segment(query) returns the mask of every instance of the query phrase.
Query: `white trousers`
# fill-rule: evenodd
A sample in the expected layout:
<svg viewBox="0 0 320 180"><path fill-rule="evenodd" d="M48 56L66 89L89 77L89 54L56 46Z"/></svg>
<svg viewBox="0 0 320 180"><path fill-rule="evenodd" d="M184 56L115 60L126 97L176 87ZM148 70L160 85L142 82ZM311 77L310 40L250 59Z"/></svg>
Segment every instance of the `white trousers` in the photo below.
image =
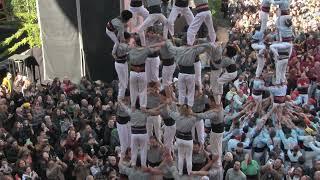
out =
<svg viewBox="0 0 320 180"><path fill-rule="evenodd" d="M131 11L134 16L142 16L145 21L149 15L149 11L143 6L137 7L131 7L130 5L129 10L130 11ZM146 45L145 42L145 36L144 32L140 33L139 32L140 41L141 39L141 43L144 47Z"/></svg>
<svg viewBox="0 0 320 180"><path fill-rule="evenodd" d="M183 168L184 160L186 160L187 170L189 176L192 169L192 159L193 141L191 140L184 140L177 138L178 154L178 170L180 175L184 174L183 173Z"/></svg>
<svg viewBox="0 0 320 180"><path fill-rule="evenodd" d="M273 101L273 107L277 108L278 107L284 107L285 105L285 103L274 103Z"/></svg>
<svg viewBox="0 0 320 180"><path fill-rule="evenodd" d="M255 73L256 77L260 77L263 71L264 65L265 67L265 62L264 57L257 56L257 65L256 72Z"/></svg>
<svg viewBox="0 0 320 180"><path fill-rule="evenodd" d="M305 165L310 168L314 167L313 166L313 161L316 156L316 153L313 151L305 151L304 155L305 161Z"/></svg>
<svg viewBox="0 0 320 180"><path fill-rule="evenodd" d="M160 59L159 57L151 58L148 57L145 63L145 70L146 74L147 82L148 83L152 81L157 82L159 81L159 71Z"/></svg>
<svg viewBox="0 0 320 180"><path fill-rule="evenodd" d="M145 19L147 19L148 15L149 15L149 11L143 6L137 7L131 7L130 5L129 10L130 11L131 11L133 15L137 15L141 16Z"/></svg>
<svg viewBox="0 0 320 180"><path fill-rule="evenodd" d="M195 83L198 87L199 85L199 89L202 89L201 73L202 68L201 67L201 61L196 62L194 63L195 75Z"/></svg>
<svg viewBox="0 0 320 180"><path fill-rule="evenodd" d="M121 98L123 98L125 96L125 92L128 85L128 66L127 62L125 63L124 64L115 62L115 69L118 75L119 82L118 99Z"/></svg>
<svg viewBox="0 0 320 180"><path fill-rule="evenodd" d="M213 94L221 94L221 95L223 94L223 90L222 86L221 86L217 83L220 76L222 72L222 69L217 69L219 70L211 70L210 75L210 87L212 90Z"/></svg>
<svg viewBox="0 0 320 180"><path fill-rule="evenodd" d="M153 26L155 22L160 22L162 23L164 27L163 32L163 37L166 38L168 37L168 22L166 17L161 13L157 13L153 14L149 14L149 15L144 21L139 28L138 34L143 33L148 27Z"/></svg>
<svg viewBox="0 0 320 180"><path fill-rule="evenodd" d="M112 54L115 54L116 48L115 47L119 45L119 40L114 32L111 31L106 28L106 33L114 43L114 48L113 46Z"/></svg>
<svg viewBox="0 0 320 180"><path fill-rule="evenodd" d="M286 71L288 63L288 59L285 59L281 60L277 60L275 65L276 67L276 82L279 83L286 82Z"/></svg>
<svg viewBox="0 0 320 180"><path fill-rule="evenodd" d="M187 102L188 106L192 107L194 102L195 84L195 75L193 74L189 74L179 73L178 78L178 94L179 104L181 105L185 104L185 100L187 97Z"/></svg>
<svg viewBox="0 0 320 180"><path fill-rule="evenodd" d="M265 32L266 28L267 28L268 16L269 18L269 13L262 11L260 11L259 16L260 16L261 26L261 30L259 31L264 32Z"/></svg>
<svg viewBox="0 0 320 180"><path fill-rule="evenodd" d="M176 67L176 64L174 64L170 66L163 66L162 69L162 82L164 87L168 86L172 83L173 75L175 71Z"/></svg>
<svg viewBox="0 0 320 180"><path fill-rule="evenodd" d="M226 72L221 75L218 79L218 83L223 85L224 84L230 82L236 78L237 76L237 70L236 72L230 73Z"/></svg>
<svg viewBox="0 0 320 180"><path fill-rule="evenodd" d="M257 95L259 96L252 94L252 96L255 101L260 103L261 101L262 103L262 95Z"/></svg>
<svg viewBox="0 0 320 180"><path fill-rule="evenodd" d="M221 97L223 93L223 84L217 83L220 75L221 75L222 71L222 69L217 69L219 70L211 70L210 75L210 87L212 91L216 103L220 104L221 100Z"/></svg>
<svg viewBox="0 0 320 180"><path fill-rule="evenodd" d="M141 107L146 107L147 103L147 88L146 73L144 72L139 72L130 71L130 94L131 106L135 106L136 101L138 96L139 96L139 102Z"/></svg>
<svg viewBox="0 0 320 180"><path fill-rule="evenodd" d="M175 124L171 126L164 126L164 132L163 136L164 142L165 147L168 148L169 152L173 152L174 148L173 150L173 143L176 132L176 126Z"/></svg>
<svg viewBox="0 0 320 180"><path fill-rule="evenodd" d="M171 35L174 35L174 24L177 17L180 14L185 17L187 23L189 26L192 22L194 18L194 16L192 12L189 7L178 7L174 5L172 8L171 12L168 18L168 29ZM167 35L167 32L163 32L166 33Z"/></svg>
<svg viewBox="0 0 320 180"><path fill-rule="evenodd" d="M222 160L221 162L222 154L222 145L223 137L223 133L219 133L211 132L210 137L211 153L214 154L212 153L218 154L219 158L217 162L218 163L217 165L219 166L223 164L221 164Z"/></svg>
<svg viewBox="0 0 320 180"><path fill-rule="evenodd" d="M157 116L148 116L147 118L147 122L146 124L148 137L154 136L153 135L153 130L154 128L155 135L158 140L161 141L161 134L162 136L161 129L161 119L159 115Z"/></svg>
<svg viewBox="0 0 320 180"><path fill-rule="evenodd" d="M202 120L198 121L197 121L192 129L192 136L194 140L196 140L202 144L204 144L205 135L204 128L204 121ZM195 129L197 132L197 136L199 137L195 137Z"/></svg>
<svg viewBox="0 0 320 180"><path fill-rule="evenodd" d="M138 149L140 149L141 164L142 166L146 166L147 154L147 150L148 138L147 134L132 134L131 137L131 163L133 167L134 165L135 167L138 154Z"/></svg>
<svg viewBox="0 0 320 180"><path fill-rule="evenodd" d="M130 127L129 123L125 124L121 124L117 123L117 129L120 142L120 144L121 154L124 155L128 147L129 149L131 142L131 125Z"/></svg>
<svg viewBox="0 0 320 180"><path fill-rule="evenodd" d="M212 19L212 15L210 10L206 11L205 11L198 13L197 13L192 22L189 26L187 33L187 41L188 45L193 45L195 40L195 37L201 26L203 22L204 22L207 27L208 31L208 34L211 42L215 42L216 38L216 34L214 29Z"/></svg>
<svg viewBox="0 0 320 180"><path fill-rule="evenodd" d="M109 30L108 29L107 27L106 29L106 33L115 44L119 44L119 41L115 33Z"/></svg>

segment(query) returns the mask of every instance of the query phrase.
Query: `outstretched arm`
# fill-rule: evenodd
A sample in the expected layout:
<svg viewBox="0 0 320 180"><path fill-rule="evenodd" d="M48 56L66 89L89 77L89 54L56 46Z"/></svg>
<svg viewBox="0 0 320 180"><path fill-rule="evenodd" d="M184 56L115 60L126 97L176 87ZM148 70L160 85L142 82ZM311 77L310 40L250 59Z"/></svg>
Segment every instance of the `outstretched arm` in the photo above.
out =
<svg viewBox="0 0 320 180"><path fill-rule="evenodd" d="M164 107L165 105L166 104L162 104L157 107L152 109L150 109L146 110L146 112L152 116L156 116L160 114L160 109Z"/></svg>
<svg viewBox="0 0 320 180"><path fill-rule="evenodd" d="M209 43L202 43L204 44L200 44L193 46L193 47L197 55L199 55L212 48L213 46Z"/></svg>
<svg viewBox="0 0 320 180"><path fill-rule="evenodd" d="M162 42L155 43L151 45L147 46L150 48L154 48L161 47L164 45L165 45L165 41L160 41Z"/></svg>

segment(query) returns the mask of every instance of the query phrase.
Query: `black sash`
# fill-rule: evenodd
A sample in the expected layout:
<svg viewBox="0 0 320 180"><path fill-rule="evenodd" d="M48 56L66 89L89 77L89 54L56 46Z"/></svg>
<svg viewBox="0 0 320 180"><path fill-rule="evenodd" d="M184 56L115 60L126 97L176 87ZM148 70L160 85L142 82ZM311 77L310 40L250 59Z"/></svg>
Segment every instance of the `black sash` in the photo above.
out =
<svg viewBox="0 0 320 180"><path fill-rule="evenodd" d="M173 118L169 118L167 119L163 119L165 125L168 126L173 126L175 124L175 120L171 119Z"/></svg>
<svg viewBox="0 0 320 180"><path fill-rule="evenodd" d="M175 5L175 6L180 7L188 7L189 3L189 1L187 0L176 0Z"/></svg>
<svg viewBox="0 0 320 180"><path fill-rule="evenodd" d="M211 127L211 131L215 133L223 133L224 131L224 123L214 124L212 122Z"/></svg>
<svg viewBox="0 0 320 180"><path fill-rule="evenodd" d="M181 66L180 64L179 69L180 67L180 73L189 74L195 74L194 66Z"/></svg>
<svg viewBox="0 0 320 180"><path fill-rule="evenodd" d="M145 72L145 64L140 64L142 65L131 65L130 67L131 71L138 72L138 73L141 72Z"/></svg>
<svg viewBox="0 0 320 180"><path fill-rule="evenodd" d="M155 58L159 56L159 52L155 52L149 55L147 56L150 58Z"/></svg>
<svg viewBox="0 0 320 180"><path fill-rule="evenodd" d="M135 126L131 126L131 130L132 134L146 134L147 133L146 126L138 126L140 127Z"/></svg>
<svg viewBox="0 0 320 180"><path fill-rule="evenodd" d="M140 1L134 0L136 1L131 0L130 5L132 7L141 7L142 5L142 1Z"/></svg>
<svg viewBox="0 0 320 180"><path fill-rule="evenodd" d="M170 66L174 64L174 58L169 58L171 59L161 59L162 61L162 65L165 66Z"/></svg>
<svg viewBox="0 0 320 180"><path fill-rule="evenodd" d="M230 73L236 72L237 70L236 64L230 64L230 65L226 67L227 72Z"/></svg>
<svg viewBox="0 0 320 180"><path fill-rule="evenodd" d="M256 96L258 96L262 95L263 91L264 90L260 90L252 89L252 94Z"/></svg>
<svg viewBox="0 0 320 180"><path fill-rule="evenodd" d="M192 140L192 133L190 132L184 132L176 131L176 137L183 140Z"/></svg>
<svg viewBox="0 0 320 180"><path fill-rule="evenodd" d="M117 116L117 122L120 124L126 124L130 121L130 117L129 116L125 117Z"/></svg>
<svg viewBox="0 0 320 180"><path fill-rule="evenodd" d="M148 7L148 10L150 14L157 14L161 13L161 9L160 5L156 5Z"/></svg>
<svg viewBox="0 0 320 180"><path fill-rule="evenodd" d="M106 26L109 31L114 32L116 30L110 20L107 24L107 26Z"/></svg>

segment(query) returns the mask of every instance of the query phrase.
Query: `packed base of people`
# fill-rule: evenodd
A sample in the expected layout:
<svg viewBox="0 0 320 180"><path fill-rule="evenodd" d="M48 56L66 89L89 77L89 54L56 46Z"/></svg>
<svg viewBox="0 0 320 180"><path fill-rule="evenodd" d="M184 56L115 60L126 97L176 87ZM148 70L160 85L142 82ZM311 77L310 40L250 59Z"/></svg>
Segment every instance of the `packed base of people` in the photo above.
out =
<svg viewBox="0 0 320 180"><path fill-rule="evenodd" d="M66 77L61 80L57 78L45 85L31 83L26 77L19 74L15 77L10 73L3 79L0 94L0 156L1 160L0 179L7 180L17 179L28 180L91 180L95 179L164 180L180 179L205 180L259 180L320 180L320 127L320 33L320 1L254 0L222 1L221 8L224 17L232 22L228 42L221 42L214 29L212 13L207 0L193 0L191 9L189 0L131 0L129 10L123 10L119 16L108 19L106 26L106 35L114 44L111 54L113 59L118 79L110 83L99 81L91 81L84 77L78 82L72 82ZM181 32L175 32L175 23L178 18L184 18L188 26ZM137 27L128 27L137 16L144 21ZM205 69L204 61L210 63Z"/></svg>

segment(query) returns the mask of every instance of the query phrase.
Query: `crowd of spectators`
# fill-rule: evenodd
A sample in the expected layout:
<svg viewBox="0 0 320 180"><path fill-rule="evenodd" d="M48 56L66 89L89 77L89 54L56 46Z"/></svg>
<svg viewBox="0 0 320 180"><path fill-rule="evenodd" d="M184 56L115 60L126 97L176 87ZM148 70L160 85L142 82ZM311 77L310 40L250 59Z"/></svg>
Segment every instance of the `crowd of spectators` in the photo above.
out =
<svg viewBox="0 0 320 180"><path fill-rule="evenodd" d="M117 81L106 83L99 81L92 82L85 78L81 79L80 83L74 83L66 78L62 80L56 78L46 85L32 84L26 78L19 75L13 79L9 73L2 84L0 104L0 179L47 179L52 180L126 179L124 173L119 170L120 146L116 125L117 93ZM292 179L320 179L320 160L317 155L320 151L319 121L320 89L320 62L319 15L320 1L313 0L301 1L293 0L291 4L291 12L296 35L294 52L289 62L289 69L287 74L288 86L288 103L294 104L296 115L291 118L296 118L291 129L272 122L269 118L265 126L259 129L260 134L251 135L253 129L257 128L262 113L248 111L248 105L251 100L250 84L254 76L256 65L256 54L250 46L251 33L259 22L259 2L255 0L240 1L229 1L227 11L233 27L230 31L229 41L237 45L240 50L236 57L239 75L235 81L225 86L224 102L226 127L223 144L224 155L222 162L225 179ZM210 129L205 121L206 143L202 149L198 142L194 143L193 157L194 171L204 170L206 164L213 160L208 153L210 148L208 141ZM151 136L148 154L148 161L162 161L163 146ZM268 57L264 75L267 84L272 84L275 72L272 59ZM297 88L306 83L308 88L307 102L302 101ZM204 95L208 95L210 91L210 74L203 74ZM257 158L250 150L258 144L264 144L261 157ZM274 7L270 14L268 26L271 32L275 30L274 23L276 19ZM130 161L130 148L122 159L124 165ZM310 151L314 152L311 164L307 161L306 154ZM310 145L310 149L304 148L306 144ZM242 123L244 119L249 119L247 123ZM304 141L300 137L306 137Z"/></svg>
<svg viewBox="0 0 320 180"><path fill-rule="evenodd" d="M223 1L222 5L225 16L230 18L232 26L238 30L242 33L248 33L253 32L255 26L260 23L259 14L261 6L259 0L230 0L228 1ZM320 6L320 2L316 0L292 0L290 4L290 15L292 15L292 20L294 28L294 32L298 35L302 32L306 33L312 31L318 30L320 21L320 14L319 10ZM276 6L271 6L269 17L267 25L271 31L275 30L276 26L277 14L278 14Z"/></svg>

